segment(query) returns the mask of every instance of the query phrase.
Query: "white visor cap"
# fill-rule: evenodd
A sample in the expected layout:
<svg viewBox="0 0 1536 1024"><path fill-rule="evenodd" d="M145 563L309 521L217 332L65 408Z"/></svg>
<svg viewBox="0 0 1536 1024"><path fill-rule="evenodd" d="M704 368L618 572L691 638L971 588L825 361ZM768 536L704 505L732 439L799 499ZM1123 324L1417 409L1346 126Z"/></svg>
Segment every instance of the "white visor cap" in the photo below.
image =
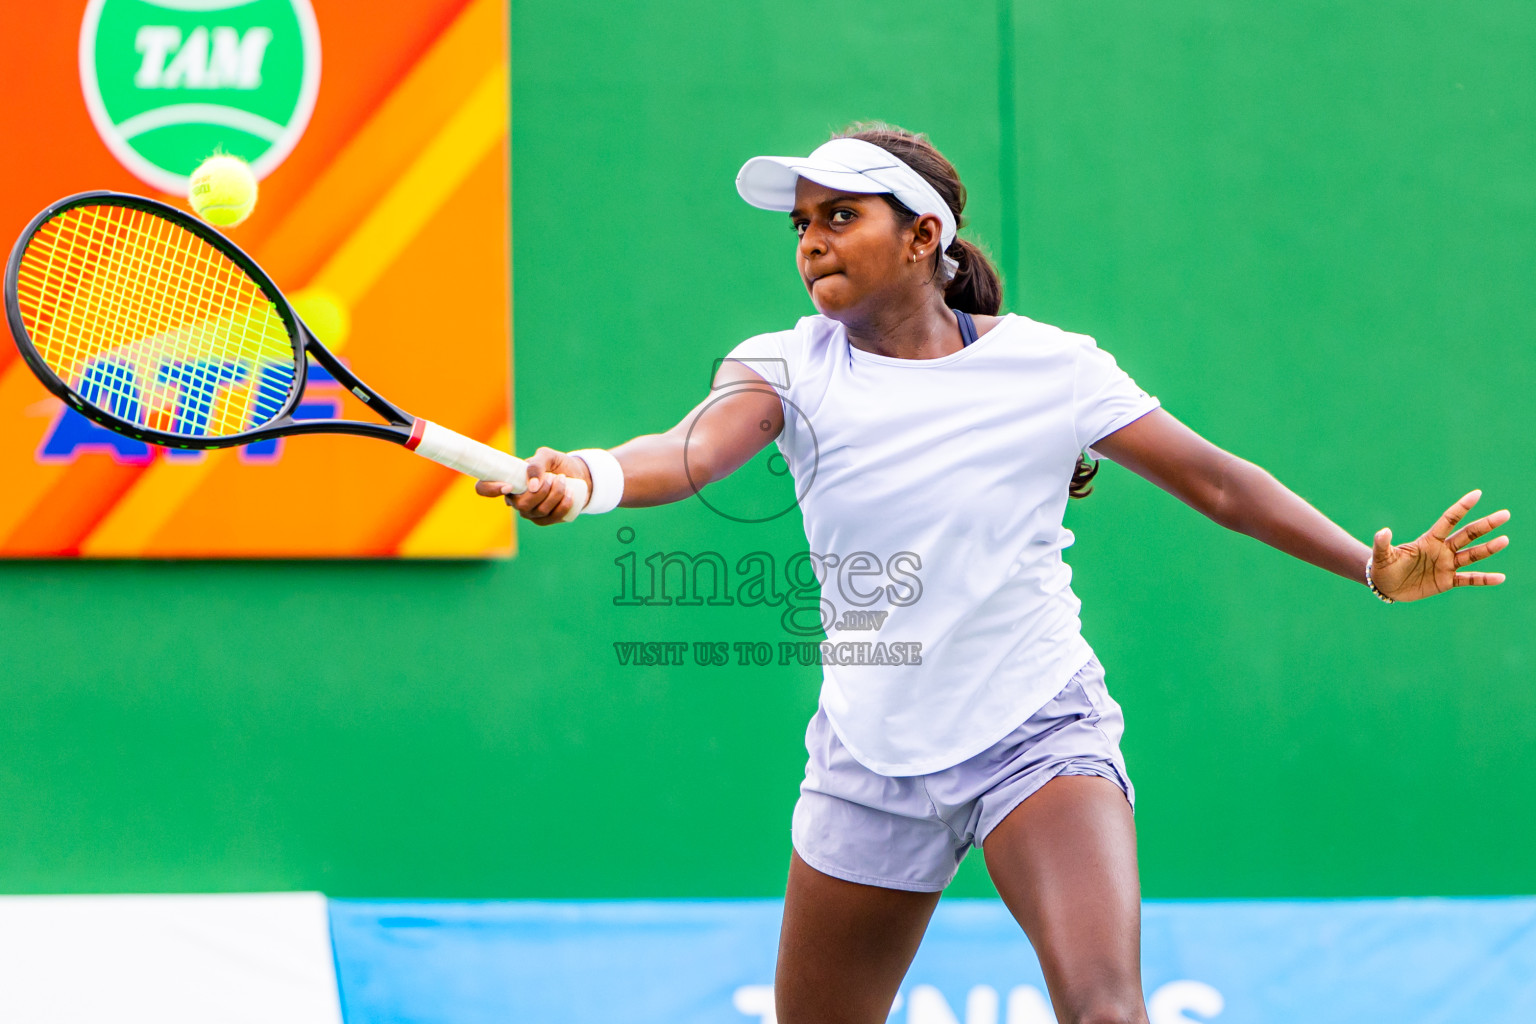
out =
<svg viewBox="0 0 1536 1024"><path fill-rule="evenodd" d="M935 214L942 222L941 251L950 248L958 229L951 209L930 183L907 164L878 145L857 139L837 138L822 145L807 157L759 156L745 162L736 179L739 194L751 205L768 210L787 212L794 208L797 179L803 177L829 188L860 194L889 193L917 215ZM952 257L941 256L947 277L953 277L959 265Z"/></svg>

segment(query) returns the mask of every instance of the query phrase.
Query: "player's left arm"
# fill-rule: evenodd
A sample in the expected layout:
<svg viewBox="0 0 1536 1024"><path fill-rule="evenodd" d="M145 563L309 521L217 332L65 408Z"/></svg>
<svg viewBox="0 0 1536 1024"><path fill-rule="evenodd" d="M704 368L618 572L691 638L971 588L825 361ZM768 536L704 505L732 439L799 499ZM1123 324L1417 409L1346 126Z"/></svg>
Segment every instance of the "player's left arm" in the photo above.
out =
<svg viewBox="0 0 1536 1024"><path fill-rule="evenodd" d="M1457 571L1506 547L1510 538L1503 535L1473 546L1471 542L1508 522L1511 513L1504 509L1455 529L1482 494L1475 489L1451 506L1424 535L1411 542L1392 546L1390 527L1377 531L1372 546L1362 543L1258 466L1217 447L1160 407L1094 443L1092 448L1162 488L1221 525L1253 537L1298 558L1363 584L1368 557L1372 562L1372 576L1377 589L1395 600L1412 601L1459 586L1494 585L1504 582L1504 573Z"/></svg>

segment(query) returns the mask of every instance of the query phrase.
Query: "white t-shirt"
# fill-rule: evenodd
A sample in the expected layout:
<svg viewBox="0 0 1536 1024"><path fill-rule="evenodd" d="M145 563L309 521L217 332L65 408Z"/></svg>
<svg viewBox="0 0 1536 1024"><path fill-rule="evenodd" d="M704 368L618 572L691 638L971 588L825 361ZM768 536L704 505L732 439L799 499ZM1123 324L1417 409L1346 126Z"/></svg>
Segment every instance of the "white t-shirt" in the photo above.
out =
<svg viewBox="0 0 1536 1024"><path fill-rule="evenodd" d="M990 747L1050 700L1094 653L1080 633L1079 609L1061 553L1075 538L1061 523L1078 454L1102 438L1159 406L1092 339L1011 314L971 345L943 358L920 360L879 356L852 347L841 324L820 315L802 318L794 329L748 338L729 353L779 389L786 425L776 442L795 480L812 558L819 566L827 641L819 654L824 668L821 703L842 742L869 769L891 777L924 774L952 766Z"/></svg>

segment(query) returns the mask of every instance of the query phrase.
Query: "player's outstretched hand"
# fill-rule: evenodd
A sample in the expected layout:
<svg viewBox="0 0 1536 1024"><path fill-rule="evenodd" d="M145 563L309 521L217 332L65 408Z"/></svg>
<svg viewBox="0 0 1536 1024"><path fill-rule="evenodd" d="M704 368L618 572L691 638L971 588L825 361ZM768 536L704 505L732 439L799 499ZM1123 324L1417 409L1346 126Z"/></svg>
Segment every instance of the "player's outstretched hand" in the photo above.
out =
<svg viewBox="0 0 1536 1024"><path fill-rule="evenodd" d="M562 522L570 511L573 499L565 486L567 477L583 480L587 485L587 494L591 494L591 477L585 462L578 457L546 447L540 447L532 458L527 461L527 490L519 494L513 492L511 484L497 481L478 481L475 492L484 497L504 497L507 504L536 525L545 526Z"/></svg>
<svg viewBox="0 0 1536 1024"><path fill-rule="evenodd" d="M1510 517L1509 510L1500 510L1451 532L1482 496L1480 488L1467 494L1447 510L1428 532L1410 543L1392 546L1390 528L1384 528L1375 535L1372 554L1372 579L1379 591L1396 601L1412 601L1437 594L1455 587L1496 585L1506 581L1503 573L1457 571L1506 547L1510 538L1503 536L1469 547L1470 543L1506 523Z"/></svg>

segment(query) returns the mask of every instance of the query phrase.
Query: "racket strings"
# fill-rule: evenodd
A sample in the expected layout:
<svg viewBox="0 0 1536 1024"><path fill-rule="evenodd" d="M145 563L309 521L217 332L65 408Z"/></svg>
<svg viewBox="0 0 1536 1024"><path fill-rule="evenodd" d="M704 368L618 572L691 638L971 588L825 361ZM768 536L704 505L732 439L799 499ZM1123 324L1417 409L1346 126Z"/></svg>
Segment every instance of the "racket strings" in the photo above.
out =
<svg viewBox="0 0 1536 1024"><path fill-rule="evenodd" d="M51 370L86 401L135 426L188 436L226 436L250 430L273 419L285 405L295 383L297 356L292 338L271 300L243 270L215 247L179 225L148 212L122 205L73 207L48 221L29 242L18 265L18 305L33 347Z"/></svg>
<svg viewBox="0 0 1536 1024"><path fill-rule="evenodd" d="M139 359L143 366L133 367L116 358L97 359L82 370L79 363L96 349L111 348L114 340L151 336L156 332L145 311L128 301L128 291L140 277L154 274L157 254L151 249L143 266L135 267L100 259L102 244L110 231L90 218L81 215L61 222L55 239L44 234L36 244L48 249L50 267L61 253L76 257L63 265L70 271L58 296L43 294L64 312L68 330L49 334L37 329L32 332L50 366L87 399L132 422L159 427L143 409L143 390L155 383L139 371L157 369L148 357ZM161 347L163 353L178 359L186 354L173 335ZM85 344L90 319L96 320L96 345ZM40 312L49 309L47 301L40 303ZM169 314L177 315L173 302Z"/></svg>

